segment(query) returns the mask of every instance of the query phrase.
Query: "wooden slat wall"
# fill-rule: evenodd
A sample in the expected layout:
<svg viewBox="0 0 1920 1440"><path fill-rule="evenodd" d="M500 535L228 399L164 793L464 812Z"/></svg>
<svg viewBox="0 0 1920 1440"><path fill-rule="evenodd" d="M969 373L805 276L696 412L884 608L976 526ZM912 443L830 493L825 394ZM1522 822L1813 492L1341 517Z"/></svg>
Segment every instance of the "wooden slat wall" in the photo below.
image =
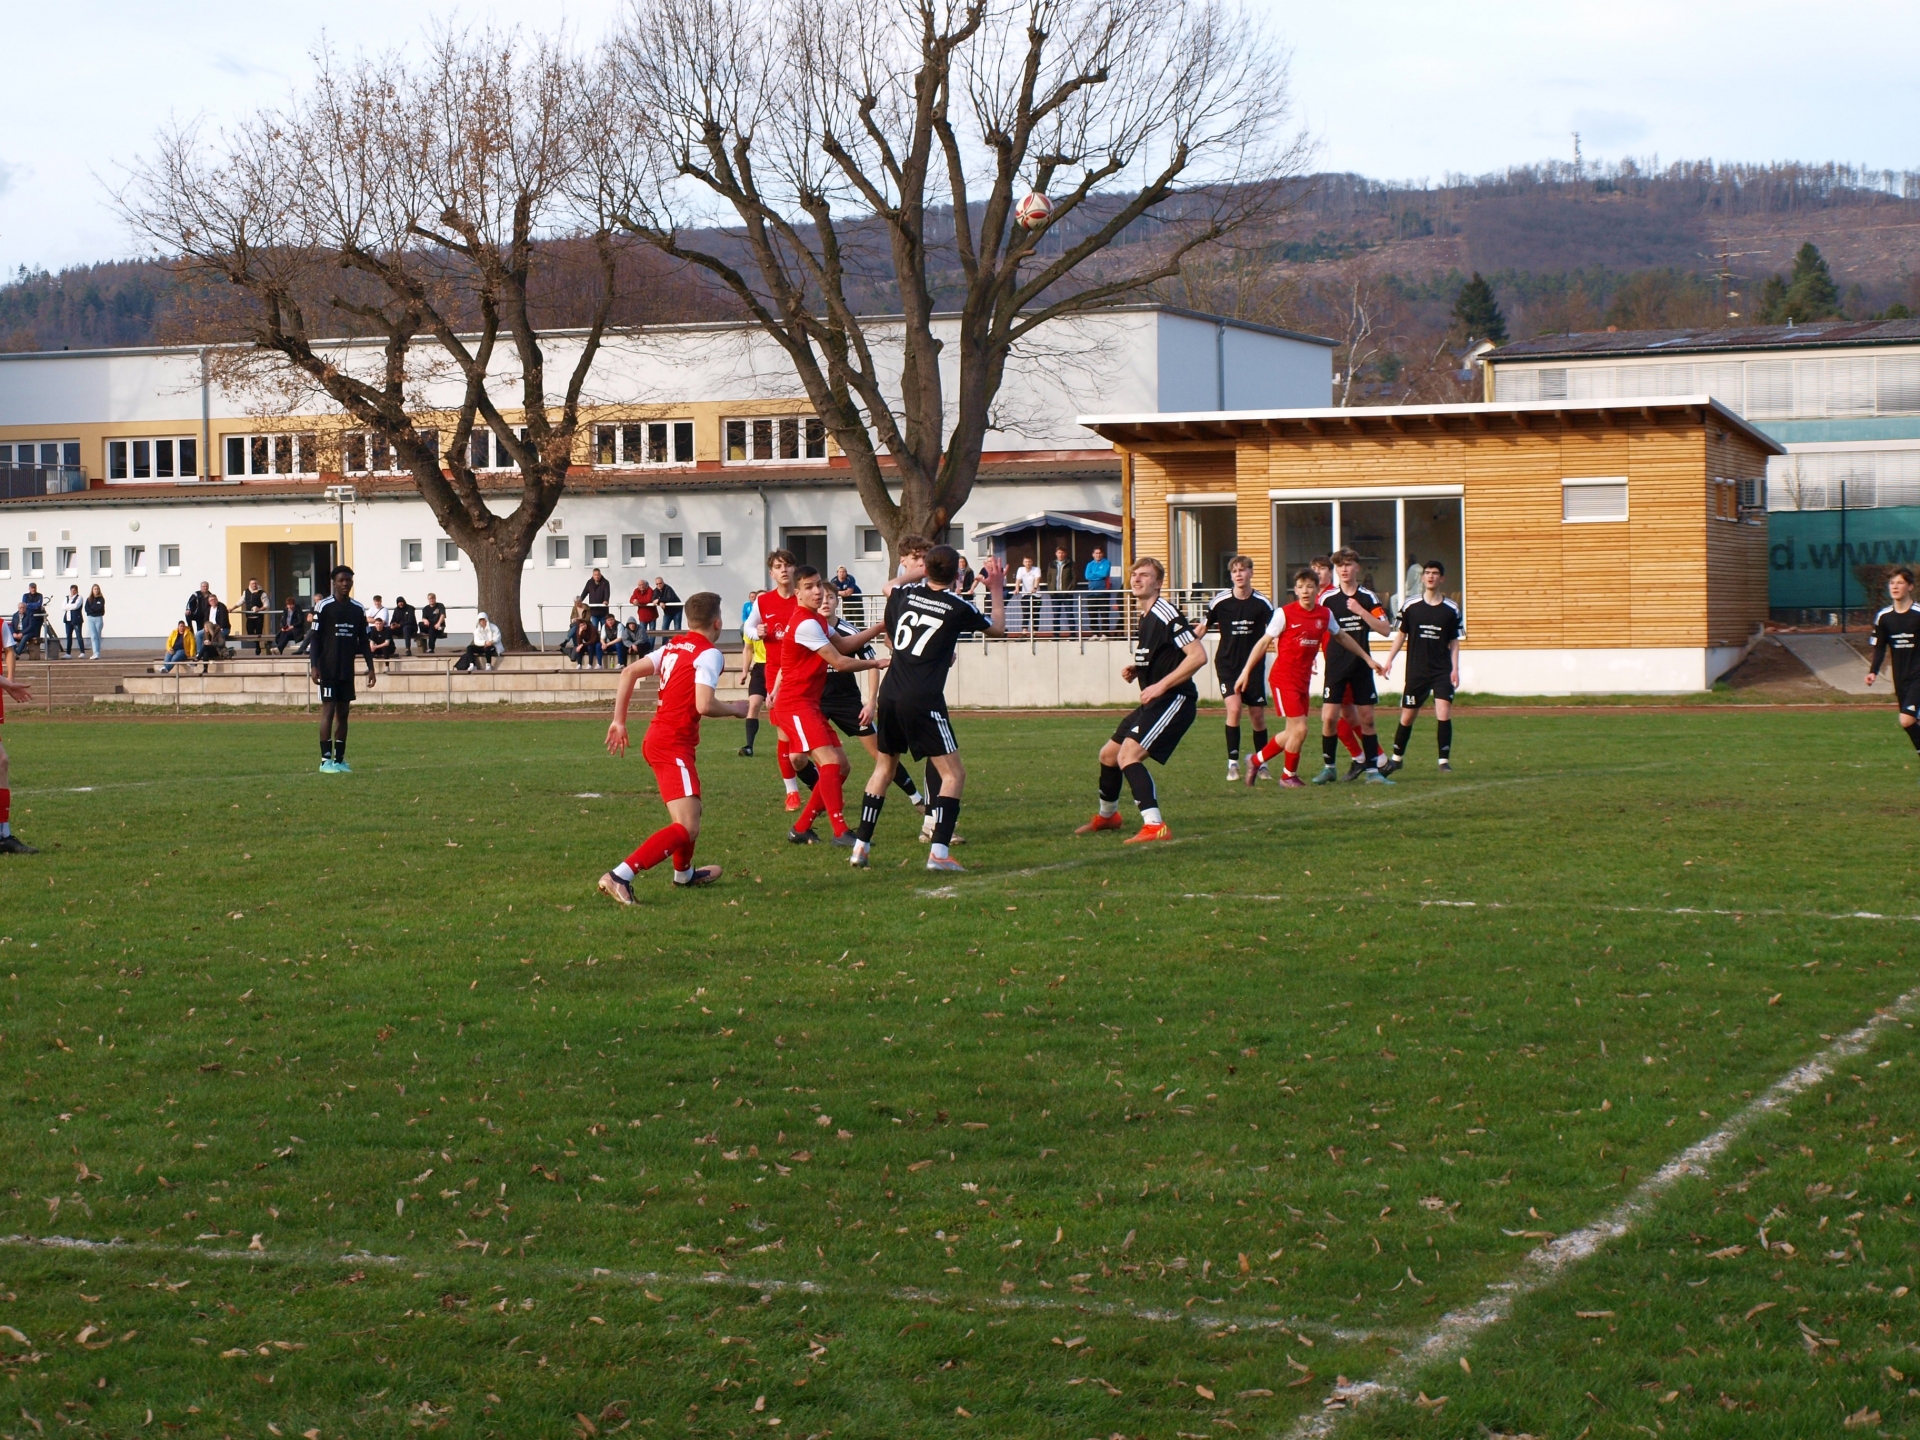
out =
<svg viewBox="0 0 1920 1440"><path fill-rule="evenodd" d="M1240 544L1264 580L1271 574L1271 489L1381 489L1454 482L1464 488L1467 644L1476 648L1579 647L1687 647L1740 642L1766 617L1765 527L1710 521L1710 477L1743 478L1764 472L1764 456L1752 442L1717 426L1662 415L1656 422L1634 418L1601 425L1588 416L1570 430L1544 419L1537 430L1247 438L1231 449L1180 442L1135 452L1135 552L1166 556L1168 494L1237 488ZM1562 519L1562 477L1616 475L1629 479L1629 520L1622 524L1566 525Z"/></svg>

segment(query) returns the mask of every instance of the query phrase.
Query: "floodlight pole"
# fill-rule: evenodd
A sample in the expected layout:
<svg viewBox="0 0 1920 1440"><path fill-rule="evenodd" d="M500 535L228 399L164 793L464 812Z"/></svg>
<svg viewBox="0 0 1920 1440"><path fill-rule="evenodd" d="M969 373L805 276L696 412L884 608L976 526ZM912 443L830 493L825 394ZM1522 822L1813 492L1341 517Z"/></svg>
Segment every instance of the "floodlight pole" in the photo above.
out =
<svg viewBox="0 0 1920 1440"><path fill-rule="evenodd" d="M336 558L336 565L345 564L345 545L344 514L346 506L357 503L357 492L352 485L334 485L326 487L325 498L337 507L339 541Z"/></svg>

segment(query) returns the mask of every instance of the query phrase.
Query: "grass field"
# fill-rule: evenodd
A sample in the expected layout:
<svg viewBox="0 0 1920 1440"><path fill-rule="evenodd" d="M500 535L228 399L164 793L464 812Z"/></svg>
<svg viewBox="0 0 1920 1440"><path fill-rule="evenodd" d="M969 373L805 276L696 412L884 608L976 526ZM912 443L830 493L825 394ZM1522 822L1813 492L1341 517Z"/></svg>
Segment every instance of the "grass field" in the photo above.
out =
<svg viewBox="0 0 1920 1440"><path fill-rule="evenodd" d="M1920 1431L1920 1280L1915 1279L1920 1055L1905 1011L1553 1283L1511 1293L1533 1248L1604 1217L1684 1148L1742 1116L1779 1079L1913 989L1915 760L1886 710L1720 710L1460 717L1453 778L1434 775L1430 719L1397 786L1247 794L1222 783L1217 725L1198 726L1161 782L1177 844L1142 853L1066 834L1090 807L1101 718L967 718L966 876L936 887L896 792L869 874L830 850L786 847L771 761L735 759L736 726L710 724L703 858L729 868L718 888L675 895L655 871L629 911L594 896L594 877L661 821L645 766L604 756L599 721L389 721L355 726L352 777L321 777L304 722L11 722L16 828L46 854L1 862L0 1434L671 1436L1236 1436L1809 1436ZM1420 1368L1423 1338L1491 1295L1513 1314ZM1399 1377L1378 1404L1327 1409L1340 1382Z"/></svg>

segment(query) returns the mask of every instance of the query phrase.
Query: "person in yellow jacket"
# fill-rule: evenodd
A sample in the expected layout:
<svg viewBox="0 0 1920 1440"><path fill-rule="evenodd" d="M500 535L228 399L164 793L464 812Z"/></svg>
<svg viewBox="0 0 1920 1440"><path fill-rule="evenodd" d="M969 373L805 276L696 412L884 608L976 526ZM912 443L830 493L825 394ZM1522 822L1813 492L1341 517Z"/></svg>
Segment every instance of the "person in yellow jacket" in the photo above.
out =
<svg viewBox="0 0 1920 1440"><path fill-rule="evenodd" d="M760 591L751 590L743 607L743 642L748 683L748 697L745 725L745 744L737 751L740 756L752 757L754 753L754 741L760 725L760 715L767 702L766 651L764 639L744 635L745 617L752 613L754 602Z"/></svg>
<svg viewBox="0 0 1920 1440"><path fill-rule="evenodd" d="M192 626L183 620L178 622L168 640L166 658L161 673L169 673L178 661L192 662L196 657L198 649L197 638Z"/></svg>

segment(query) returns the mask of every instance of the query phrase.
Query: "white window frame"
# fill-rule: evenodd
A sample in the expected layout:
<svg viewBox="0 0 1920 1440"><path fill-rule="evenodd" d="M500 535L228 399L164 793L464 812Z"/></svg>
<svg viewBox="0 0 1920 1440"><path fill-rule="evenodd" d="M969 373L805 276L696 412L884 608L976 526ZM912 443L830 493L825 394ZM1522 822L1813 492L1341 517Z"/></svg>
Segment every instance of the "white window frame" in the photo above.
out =
<svg viewBox="0 0 1920 1440"><path fill-rule="evenodd" d="M824 424L813 414L723 418L721 426L723 463L730 465L755 465L808 463L826 463L829 458ZM787 440L782 427L794 427L795 454L780 454ZM741 444L734 445L736 434Z"/></svg>
<svg viewBox="0 0 1920 1440"><path fill-rule="evenodd" d="M112 546L90 546L89 551L91 575L95 577L109 577L113 574L112 563Z"/></svg>
<svg viewBox="0 0 1920 1440"><path fill-rule="evenodd" d="M198 436L111 437L103 442L103 474L107 484L168 483L183 479L198 479L202 473ZM160 474L163 445L166 474ZM144 467L146 474L138 473Z"/></svg>
<svg viewBox="0 0 1920 1440"><path fill-rule="evenodd" d="M696 539L696 560L699 565L708 566L724 565L724 544L721 532L698 532ZM712 553L709 553L709 542L712 542Z"/></svg>
<svg viewBox="0 0 1920 1440"><path fill-rule="evenodd" d="M593 464L595 468L661 468L686 467L695 464L694 439L694 420L684 417L669 417L662 419L597 423L594 432Z"/></svg>
<svg viewBox="0 0 1920 1440"><path fill-rule="evenodd" d="M609 562L609 537L605 535L589 535L585 537L584 563L590 568L605 568Z"/></svg>
<svg viewBox="0 0 1920 1440"><path fill-rule="evenodd" d="M436 568L445 571L456 571L462 568L462 556L457 543L449 539L443 538L436 541Z"/></svg>
<svg viewBox="0 0 1920 1440"><path fill-rule="evenodd" d="M684 532L661 532L660 564L677 566L685 564Z"/></svg>
<svg viewBox="0 0 1920 1440"><path fill-rule="evenodd" d="M142 577L147 574L146 561L147 545L126 545L123 554L123 570L128 577Z"/></svg>
<svg viewBox="0 0 1920 1440"><path fill-rule="evenodd" d="M44 547L36 546L22 547L22 573L30 578L45 578L45 568Z"/></svg>
<svg viewBox="0 0 1920 1440"><path fill-rule="evenodd" d="M319 473L319 436L312 432L273 432L253 434L228 434L221 437L224 475L229 478L265 479L315 478ZM282 451L282 441L286 446L285 454L291 468L284 470L277 468ZM237 471L231 464L237 453L244 463Z"/></svg>
<svg viewBox="0 0 1920 1440"><path fill-rule="evenodd" d="M82 443L77 440L48 441L44 440L12 441L13 460L9 462L12 468L78 468L81 462ZM47 459L44 452L52 450L57 458ZM20 453L23 449L29 450L25 456Z"/></svg>
<svg viewBox="0 0 1920 1440"><path fill-rule="evenodd" d="M12 574L12 557L10 548L0 548L0 578L10 578Z"/></svg>
<svg viewBox="0 0 1920 1440"><path fill-rule="evenodd" d="M424 542L418 539L401 539L401 569L407 571L421 571L425 569L424 556Z"/></svg>
<svg viewBox="0 0 1920 1440"><path fill-rule="evenodd" d="M341 474L346 475L396 475L406 473L405 467L400 464L394 448L374 431L348 431L341 434ZM386 446L386 466L373 465L376 448ZM358 464L354 463L356 447L359 451Z"/></svg>
<svg viewBox="0 0 1920 1440"><path fill-rule="evenodd" d="M163 575L177 575L182 573L181 548L178 544L164 544L157 547L158 551L157 557L159 573Z"/></svg>
<svg viewBox="0 0 1920 1440"><path fill-rule="evenodd" d="M859 560L879 560L884 561L886 553L884 538L878 527L860 526L856 530L856 552Z"/></svg>
<svg viewBox="0 0 1920 1440"><path fill-rule="evenodd" d="M469 435L468 452L469 467L477 472L489 473L516 470L516 466L506 452L498 436L488 426L477 424ZM488 462L484 464L471 465L475 445L483 441L486 445ZM517 438L523 442L527 440L527 427L516 427Z"/></svg>
<svg viewBox="0 0 1920 1440"><path fill-rule="evenodd" d="M79 547L75 545L64 545L56 547L56 574L62 578L78 578L79 573L78 564Z"/></svg>
<svg viewBox="0 0 1920 1440"><path fill-rule="evenodd" d="M1630 519L1630 488L1628 476L1600 476L1596 477L1563 477L1561 483L1563 494L1562 524L1602 524L1625 523ZM1566 514L1566 491L1572 489L1598 489L1602 488L1619 489L1622 501L1621 513L1614 515L1573 516Z"/></svg>
<svg viewBox="0 0 1920 1440"><path fill-rule="evenodd" d="M622 568L641 568L647 563L645 535L629 533L622 536Z"/></svg>
<svg viewBox="0 0 1920 1440"><path fill-rule="evenodd" d="M563 534L548 535L546 543L547 563L550 568L572 568L571 547L571 537Z"/></svg>

